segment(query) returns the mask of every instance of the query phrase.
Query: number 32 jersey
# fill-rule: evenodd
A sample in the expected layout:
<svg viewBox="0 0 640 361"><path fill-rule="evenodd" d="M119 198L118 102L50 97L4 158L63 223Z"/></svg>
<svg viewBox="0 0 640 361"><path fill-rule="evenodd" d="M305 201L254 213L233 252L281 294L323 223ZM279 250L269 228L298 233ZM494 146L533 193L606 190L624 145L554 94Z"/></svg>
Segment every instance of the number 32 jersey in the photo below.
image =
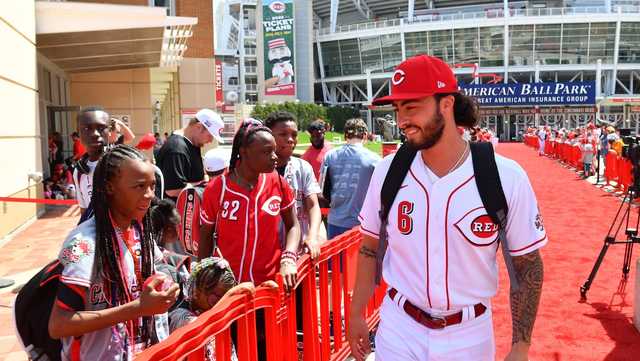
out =
<svg viewBox="0 0 640 361"><path fill-rule="evenodd" d="M273 280L279 268L281 251L278 231L281 220L280 212L294 206L295 200L293 192L285 180L276 173L276 172L261 174L254 188L250 191L243 188L231 180L227 174L216 178L208 184L204 191L200 217L202 222L206 224L216 224L215 228L218 235L217 244L224 258L228 260L236 278L240 282L248 281L259 284L267 280Z"/></svg>

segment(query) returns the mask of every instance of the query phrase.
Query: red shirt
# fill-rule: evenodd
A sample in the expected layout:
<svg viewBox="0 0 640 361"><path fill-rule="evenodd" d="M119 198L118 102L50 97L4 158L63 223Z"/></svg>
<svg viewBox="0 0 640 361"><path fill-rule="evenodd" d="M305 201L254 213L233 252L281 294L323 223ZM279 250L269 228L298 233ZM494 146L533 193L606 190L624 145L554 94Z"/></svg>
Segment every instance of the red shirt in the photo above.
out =
<svg viewBox="0 0 640 361"><path fill-rule="evenodd" d="M250 281L257 285L267 280L274 280L276 273L279 269L281 250L279 238L280 216L281 211L293 206L295 202L294 194L287 182L275 172L267 174L261 174L255 187L251 192L239 186L229 178L226 174L216 178L208 184L204 191L201 209L201 222L208 224L217 223L216 228L218 236L217 244L224 258L228 260L238 282Z"/></svg>
<svg viewBox="0 0 640 361"><path fill-rule="evenodd" d="M301 158L306 161L310 163L313 169L316 179L319 180L320 176L320 168L324 159L325 154L332 149L331 145L329 143L325 142L322 149L317 149L311 145L304 153Z"/></svg>
<svg viewBox="0 0 640 361"><path fill-rule="evenodd" d="M80 140L74 140L73 149L74 159L77 160L81 158L84 154L85 153L85 149Z"/></svg>

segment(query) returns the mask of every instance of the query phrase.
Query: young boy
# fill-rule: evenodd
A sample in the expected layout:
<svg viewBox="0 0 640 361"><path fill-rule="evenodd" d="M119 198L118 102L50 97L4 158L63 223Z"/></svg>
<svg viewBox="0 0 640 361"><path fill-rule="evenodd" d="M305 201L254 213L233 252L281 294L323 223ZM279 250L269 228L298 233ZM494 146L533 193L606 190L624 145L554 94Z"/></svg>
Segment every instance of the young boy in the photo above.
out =
<svg viewBox="0 0 640 361"><path fill-rule="evenodd" d="M227 169L229 165L229 160L231 156L231 152L227 150L219 148L208 150L204 157L204 161L203 161L206 174L208 175L209 181L218 176L224 173Z"/></svg>
<svg viewBox="0 0 640 361"><path fill-rule="evenodd" d="M86 150L86 152L76 164L73 174L73 179L76 191L76 197L82 213L81 222L89 218L93 211L85 214L91 200L93 184L93 174L97 164L101 158L108 143L109 131L109 114L100 107L89 107L81 110L77 117L77 125L80 137L80 141Z"/></svg>

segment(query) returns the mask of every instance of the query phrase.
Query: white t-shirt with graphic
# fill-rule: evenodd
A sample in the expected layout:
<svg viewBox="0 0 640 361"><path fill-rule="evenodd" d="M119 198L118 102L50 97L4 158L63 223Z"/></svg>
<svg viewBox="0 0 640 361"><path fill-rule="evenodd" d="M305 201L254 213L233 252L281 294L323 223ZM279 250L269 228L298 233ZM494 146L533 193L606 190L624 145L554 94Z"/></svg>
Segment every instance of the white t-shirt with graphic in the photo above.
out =
<svg viewBox="0 0 640 361"><path fill-rule="evenodd" d="M71 231L64 242L58 258L64 267L60 277L60 282L74 286L80 286L79 290L84 292L83 297L86 311L92 311L103 310L114 306L115 300L107 299L104 289L105 283L100 276L94 274L94 263L96 247L96 225L95 218L91 217ZM72 360L73 344L79 343L80 360L112 360L127 361L133 359L134 347L126 342L125 323L119 323L114 326L105 328L84 334L81 338L67 337L62 337L62 360ZM126 275L126 280L134 299L139 298L140 288L137 282L133 257L123 240L119 239L118 242L121 252L123 271ZM162 340L169 335L167 313L154 316L157 335ZM155 264L161 263L163 259L161 251L154 245L153 255ZM138 241L132 249L137 255L140 251L140 243L141 235L136 231L133 236Z"/></svg>
<svg viewBox="0 0 640 361"><path fill-rule="evenodd" d="M283 177L294 191L296 204L296 214L300 224L301 230L301 242L308 233L310 220L308 214L305 210L304 200L312 194L320 194L321 190L319 185L315 178L312 166L305 160L295 157L291 157L285 169ZM284 243L284 230L281 228L281 239Z"/></svg>
<svg viewBox="0 0 640 361"><path fill-rule="evenodd" d="M87 165L90 170L89 174L82 174L76 169L74 170L73 175L74 184L77 191L76 196L79 206L84 209L88 208L89 204L91 200L92 192L93 175L98 162L97 160L95 161L87 161Z"/></svg>

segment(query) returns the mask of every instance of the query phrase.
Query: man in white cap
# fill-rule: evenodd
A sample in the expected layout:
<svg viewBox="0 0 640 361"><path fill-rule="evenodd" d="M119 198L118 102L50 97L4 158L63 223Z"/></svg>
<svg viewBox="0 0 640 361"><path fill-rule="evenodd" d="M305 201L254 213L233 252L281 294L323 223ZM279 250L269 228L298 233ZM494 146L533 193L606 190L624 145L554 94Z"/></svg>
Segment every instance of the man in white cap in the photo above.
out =
<svg viewBox="0 0 640 361"><path fill-rule="evenodd" d="M204 160L204 167L205 171L209 178L209 181L218 176L222 174L228 168L232 150L228 149L217 148L209 150L205 155Z"/></svg>
<svg viewBox="0 0 640 361"><path fill-rule="evenodd" d="M214 139L219 143L224 143L220 134L224 127L222 119L217 113L209 109L201 109L189 122L186 126L173 132L158 152L156 159L157 166L161 169L165 180L165 196L175 201L180 191L189 184L196 185L204 181L204 172L201 151L201 147L209 143Z"/></svg>

